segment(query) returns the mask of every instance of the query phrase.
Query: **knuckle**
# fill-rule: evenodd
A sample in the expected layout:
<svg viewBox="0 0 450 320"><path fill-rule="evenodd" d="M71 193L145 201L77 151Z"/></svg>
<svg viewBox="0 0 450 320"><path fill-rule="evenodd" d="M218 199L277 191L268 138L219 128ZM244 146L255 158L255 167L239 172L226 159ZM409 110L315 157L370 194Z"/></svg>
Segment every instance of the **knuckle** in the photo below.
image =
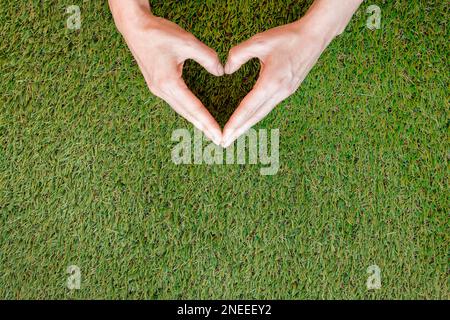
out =
<svg viewBox="0 0 450 320"><path fill-rule="evenodd" d="M261 34L257 34L253 36L249 39L255 44L263 44L265 41L265 37Z"/></svg>
<svg viewBox="0 0 450 320"><path fill-rule="evenodd" d="M190 49L198 49L200 45L199 41L194 35L190 33L187 33L183 35L182 42L183 46Z"/></svg>
<svg viewBox="0 0 450 320"><path fill-rule="evenodd" d="M163 39L168 36L167 35L164 31L159 28L148 28L150 29L146 30L146 36L150 39L151 39L157 43L161 40L159 39Z"/></svg>
<svg viewBox="0 0 450 320"><path fill-rule="evenodd" d="M153 85L150 85L148 86L151 93L160 98L163 98L164 94L163 93L157 86Z"/></svg>
<svg viewBox="0 0 450 320"><path fill-rule="evenodd" d="M158 91L157 87L153 84L151 83L149 83L147 84L149 89L153 94L158 95L156 94Z"/></svg>
<svg viewBox="0 0 450 320"><path fill-rule="evenodd" d="M296 90L295 83L290 79L286 79L288 80L283 80L282 87L282 92L288 95L291 95Z"/></svg>
<svg viewBox="0 0 450 320"><path fill-rule="evenodd" d="M278 77L277 77L273 80L276 87L282 92L286 94L290 95L295 92L298 88L297 82L298 83L299 82L297 78L291 75L286 75Z"/></svg>
<svg viewBox="0 0 450 320"><path fill-rule="evenodd" d="M275 78L274 77L274 82L279 88L283 89L289 86L291 81L290 77L286 76L280 76Z"/></svg>
<svg viewBox="0 0 450 320"><path fill-rule="evenodd" d="M176 85L176 80L171 77L164 76L162 77L156 77L151 85L149 86L151 91L156 95L160 96L163 95L167 95L171 93Z"/></svg>
<svg viewBox="0 0 450 320"><path fill-rule="evenodd" d="M168 80L161 82L159 85L160 90L165 94L169 94L172 90L173 86L173 82L171 80Z"/></svg>
<svg viewBox="0 0 450 320"><path fill-rule="evenodd" d="M147 86L150 91L150 92L159 97L161 96L161 91L159 90L159 86L152 80L154 79L146 79Z"/></svg>
<svg viewBox="0 0 450 320"><path fill-rule="evenodd" d="M290 95L294 94L297 90L298 89L298 85L295 83L291 83L289 87L289 95Z"/></svg>
<svg viewBox="0 0 450 320"><path fill-rule="evenodd" d="M287 97L293 94L295 91L296 90L292 84L287 84L289 85L284 86L282 90L281 89L282 96Z"/></svg>
<svg viewBox="0 0 450 320"><path fill-rule="evenodd" d="M187 34L189 35L184 35L182 39L182 44L184 47L192 49L196 47L196 42L194 37L195 36Z"/></svg>

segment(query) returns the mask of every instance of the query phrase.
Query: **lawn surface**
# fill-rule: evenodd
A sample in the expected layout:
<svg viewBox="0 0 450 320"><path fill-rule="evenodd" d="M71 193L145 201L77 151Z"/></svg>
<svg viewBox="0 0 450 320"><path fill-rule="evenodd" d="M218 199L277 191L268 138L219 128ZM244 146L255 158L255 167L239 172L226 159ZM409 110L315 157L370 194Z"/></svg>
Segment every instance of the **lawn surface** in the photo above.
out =
<svg viewBox="0 0 450 320"><path fill-rule="evenodd" d="M255 128L280 129L280 170L275 176L261 176L260 165L175 165L171 159L173 129L193 127L149 91L121 36L117 33L105 1L22 1L2 0L0 16L0 298L56 298L69 299L92 298L279 298L292 299L329 298L360 299L449 298L449 205L448 168L449 152L448 3L440 0L365 2L344 33L331 44L295 95L284 102ZM301 1L249 1L235 0L185 4L152 1L157 12L172 19L218 50L223 59L230 46L270 27L291 21L308 7ZM215 115L224 121L251 83L258 69L253 63L225 84L202 73L188 64L186 78L195 89ZM82 29L74 32L66 28L67 6L77 3L82 11ZM366 8L373 3L382 9L382 29L371 31L366 26ZM367 268L375 264L381 269L382 289L366 290ZM78 265L82 274L80 291L66 288L67 266Z"/></svg>

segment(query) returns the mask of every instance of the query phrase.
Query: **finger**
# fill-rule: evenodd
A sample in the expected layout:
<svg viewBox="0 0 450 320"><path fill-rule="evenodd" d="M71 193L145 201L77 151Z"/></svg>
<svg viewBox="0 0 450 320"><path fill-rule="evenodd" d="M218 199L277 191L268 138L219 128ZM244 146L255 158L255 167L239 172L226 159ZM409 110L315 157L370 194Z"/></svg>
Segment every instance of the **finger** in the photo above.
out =
<svg viewBox="0 0 450 320"><path fill-rule="evenodd" d="M203 105L201 101L190 91L182 79L171 80L163 82L156 86L153 84L144 67L143 70L143 75L152 93L161 98L165 101L179 114L194 125L198 129L204 133L208 138L216 144L220 146L222 137L220 126Z"/></svg>
<svg viewBox="0 0 450 320"><path fill-rule="evenodd" d="M259 37L253 37L246 41L245 41L231 49L225 66L225 74L231 74L238 70L239 68L250 60L257 57L261 59L264 53L265 49L263 43L259 39Z"/></svg>
<svg viewBox="0 0 450 320"><path fill-rule="evenodd" d="M230 145L237 139L246 132L257 123L263 119L281 102L286 98L278 94L268 100L258 109L256 113L245 122L241 127L236 130L229 136L224 139L223 143L223 147L226 148Z"/></svg>
<svg viewBox="0 0 450 320"><path fill-rule="evenodd" d="M203 105L199 99L188 89L184 82L180 79L178 82L173 84L165 95L164 100L178 113L194 125L197 129L201 131L212 141L219 146L221 143L222 136L220 127L216 121L209 112Z"/></svg>
<svg viewBox="0 0 450 320"><path fill-rule="evenodd" d="M215 51L197 39L195 38L192 43L192 45L185 48L185 54L184 59L191 59L195 61L204 67L207 71L216 76L220 76L224 75L224 69L216 51Z"/></svg>
<svg viewBox="0 0 450 320"><path fill-rule="evenodd" d="M248 121L258 110L262 106L272 97L275 95L276 91L274 87L271 83L267 73L263 72L262 74L256 83L252 91L246 96L232 115L227 123L224 128L223 135L223 143L226 143L240 127Z"/></svg>

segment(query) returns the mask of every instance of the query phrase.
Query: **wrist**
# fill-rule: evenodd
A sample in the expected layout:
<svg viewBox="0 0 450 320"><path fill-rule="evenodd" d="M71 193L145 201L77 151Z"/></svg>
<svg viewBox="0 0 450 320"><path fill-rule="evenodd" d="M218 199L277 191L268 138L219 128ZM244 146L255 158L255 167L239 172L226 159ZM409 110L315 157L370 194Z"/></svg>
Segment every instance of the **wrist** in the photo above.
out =
<svg viewBox="0 0 450 320"><path fill-rule="evenodd" d="M306 25L308 30L314 35L322 39L327 45L336 37L344 31L350 20L356 10L362 2L362 0L348 0L344 1L340 0L316 0L305 15L297 22L303 27Z"/></svg>
<svg viewBox="0 0 450 320"><path fill-rule="evenodd" d="M109 4L116 26L120 33L126 33L128 29L133 29L136 27L141 27L146 25L154 17L150 9L150 6L148 0L109 0Z"/></svg>

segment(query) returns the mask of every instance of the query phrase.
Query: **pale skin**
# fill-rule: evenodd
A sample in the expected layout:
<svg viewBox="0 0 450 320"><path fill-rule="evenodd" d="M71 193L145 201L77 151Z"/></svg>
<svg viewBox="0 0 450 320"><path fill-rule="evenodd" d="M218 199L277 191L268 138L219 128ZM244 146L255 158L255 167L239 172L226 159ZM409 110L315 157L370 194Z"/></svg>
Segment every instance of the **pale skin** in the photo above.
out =
<svg viewBox="0 0 450 320"><path fill-rule="evenodd" d="M342 33L353 15L363 0L316 0L305 15L295 22L266 31L258 34L231 49L224 68L221 63L216 52L189 33L170 21L152 15L148 0L108 0L117 28L122 34L137 62L151 92L164 100L179 114L189 121L217 145L228 147L241 135L269 114L277 105L295 92L316 63L322 53L333 39ZM223 131L202 103L187 87L182 78L183 65L186 60L193 59L215 76L233 73L252 58L259 58L261 65L260 75L254 87L242 101L225 126Z"/></svg>

